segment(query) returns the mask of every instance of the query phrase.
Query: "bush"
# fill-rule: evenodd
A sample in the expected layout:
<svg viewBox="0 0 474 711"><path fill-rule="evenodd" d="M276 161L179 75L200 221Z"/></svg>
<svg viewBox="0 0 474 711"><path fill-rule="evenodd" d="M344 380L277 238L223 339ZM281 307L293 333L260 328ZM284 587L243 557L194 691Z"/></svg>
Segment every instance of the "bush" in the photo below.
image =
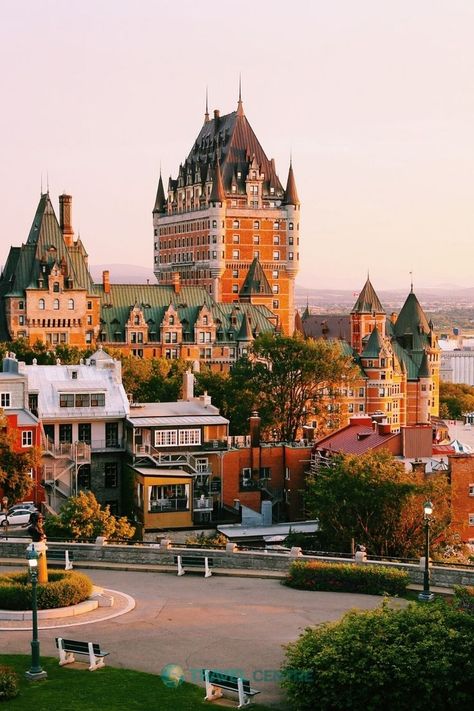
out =
<svg viewBox="0 0 474 711"><path fill-rule="evenodd" d="M457 608L474 616L474 586L455 586L454 589L455 594L454 599L454 603Z"/></svg>
<svg viewBox="0 0 474 711"><path fill-rule="evenodd" d="M9 700L17 696L19 692L18 682L19 684L18 676L14 669L8 666L0 665L0 702Z"/></svg>
<svg viewBox="0 0 474 711"><path fill-rule="evenodd" d="M313 561L309 562L295 561L290 567L288 575L284 582L288 586L300 589L320 591L348 592L381 595L385 594L394 595L400 595L405 593L409 580L408 574L403 571L382 566L362 564L342 564Z"/></svg>
<svg viewBox="0 0 474 711"><path fill-rule="evenodd" d="M341 621L307 629L297 641L287 646L286 657L282 670L283 685L291 702L287 705L296 711L343 711L350 709L397 711L446 711L474 707L474 618L456 610L442 601L429 604L413 604L402 610L392 610L385 604L375 611L347 613Z"/></svg>
<svg viewBox="0 0 474 711"><path fill-rule="evenodd" d="M48 584L38 584L37 595L38 609L48 609L62 607L66 607L80 603L89 597L92 591L92 583L89 577L81 573L57 570L48 572ZM32 587L27 573L13 573L0 576L0 609L15 610L30 610L32 606L31 595Z"/></svg>

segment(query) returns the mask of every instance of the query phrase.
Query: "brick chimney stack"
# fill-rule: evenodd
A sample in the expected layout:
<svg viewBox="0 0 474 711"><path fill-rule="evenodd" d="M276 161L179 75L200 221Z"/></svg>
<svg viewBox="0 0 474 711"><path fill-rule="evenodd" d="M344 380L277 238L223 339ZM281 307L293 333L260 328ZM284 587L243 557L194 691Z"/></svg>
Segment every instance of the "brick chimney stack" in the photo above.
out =
<svg viewBox="0 0 474 711"><path fill-rule="evenodd" d="M179 272L173 272L171 276L172 276L172 284L175 294L180 294L181 284L180 276Z"/></svg>
<svg viewBox="0 0 474 711"><path fill-rule="evenodd" d="M63 194L59 196L60 212L60 228L65 242L68 247L72 246L74 239L74 232L72 226L72 195Z"/></svg>
<svg viewBox="0 0 474 711"><path fill-rule="evenodd" d="M104 293L109 294L110 292L110 274L109 270L104 270L102 274L102 280Z"/></svg>
<svg viewBox="0 0 474 711"><path fill-rule="evenodd" d="M253 411L249 419L250 429L251 447L260 447L261 431L261 419L257 411Z"/></svg>

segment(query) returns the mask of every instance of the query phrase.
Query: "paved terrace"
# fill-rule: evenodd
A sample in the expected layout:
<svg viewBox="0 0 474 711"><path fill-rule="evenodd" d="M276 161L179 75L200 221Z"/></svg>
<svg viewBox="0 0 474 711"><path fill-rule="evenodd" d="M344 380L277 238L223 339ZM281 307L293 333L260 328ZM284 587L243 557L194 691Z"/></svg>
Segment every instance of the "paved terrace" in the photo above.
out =
<svg viewBox="0 0 474 711"><path fill-rule="evenodd" d="M126 615L107 621L40 631L41 654L56 656L54 637L61 635L100 643L110 654L105 663L117 667L127 667L156 674L167 664L174 663L182 666L187 680L197 683L199 670L204 667L233 670L242 669L257 689L261 690L258 701L284 709L285 704L276 678L284 655L283 645L296 639L306 626L338 619L350 608L371 609L381 604L381 597L340 593L300 591L284 587L277 579L214 576L208 579L196 573L177 578L176 574L134 571L104 570L86 570L97 585L127 593L135 598L137 607ZM5 653L30 653L30 631L0 631L1 651ZM12 567L2 566L0 572L11 571ZM395 605L404 605L406 601L394 601Z"/></svg>

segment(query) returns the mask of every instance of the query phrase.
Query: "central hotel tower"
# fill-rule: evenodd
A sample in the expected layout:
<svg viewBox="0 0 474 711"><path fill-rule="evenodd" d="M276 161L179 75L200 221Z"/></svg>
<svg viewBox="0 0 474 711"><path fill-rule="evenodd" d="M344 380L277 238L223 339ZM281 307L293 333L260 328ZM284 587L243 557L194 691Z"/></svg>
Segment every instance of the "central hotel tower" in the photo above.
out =
<svg viewBox="0 0 474 711"><path fill-rule="evenodd" d="M160 174L153 214L154 236L154 271L159 284L179 286L202 286L219 302L239 304L243 302L266 306L275 314L274 325L288 336L294 332L294 284L299 265L299 248L300 206L291 162L285 189L281 184L276 171L274 160L267 157L245 115L240 96L236 111L221 117L216 109L211 119L206 107L204 122L187 158L179 167L176 179L169 178L166 195Z"/></svg>

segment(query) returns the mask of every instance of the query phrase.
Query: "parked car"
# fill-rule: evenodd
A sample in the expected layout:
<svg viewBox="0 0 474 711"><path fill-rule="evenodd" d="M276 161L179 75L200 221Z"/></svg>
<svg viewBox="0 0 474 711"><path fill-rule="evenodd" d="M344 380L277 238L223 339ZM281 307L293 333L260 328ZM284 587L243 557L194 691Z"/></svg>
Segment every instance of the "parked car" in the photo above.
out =
<svg viewBox="0 0 474 711"><path fill-rule="evenodd" d="M18 503L10 507L8 511L8 515L9 515L15 511L21 509L33 511L37 511L37 508L33 501L27 501L26 502Z"/></svg>
<svg viewBox="0 0 474 711"><path fill-rule="evenodd" d="M6 516L0 516L0 525L4 527L8 525L9 526L19 526L24 525L29 523L31 515L34 512L30 509L17 509L10 513Z"/></svg>

